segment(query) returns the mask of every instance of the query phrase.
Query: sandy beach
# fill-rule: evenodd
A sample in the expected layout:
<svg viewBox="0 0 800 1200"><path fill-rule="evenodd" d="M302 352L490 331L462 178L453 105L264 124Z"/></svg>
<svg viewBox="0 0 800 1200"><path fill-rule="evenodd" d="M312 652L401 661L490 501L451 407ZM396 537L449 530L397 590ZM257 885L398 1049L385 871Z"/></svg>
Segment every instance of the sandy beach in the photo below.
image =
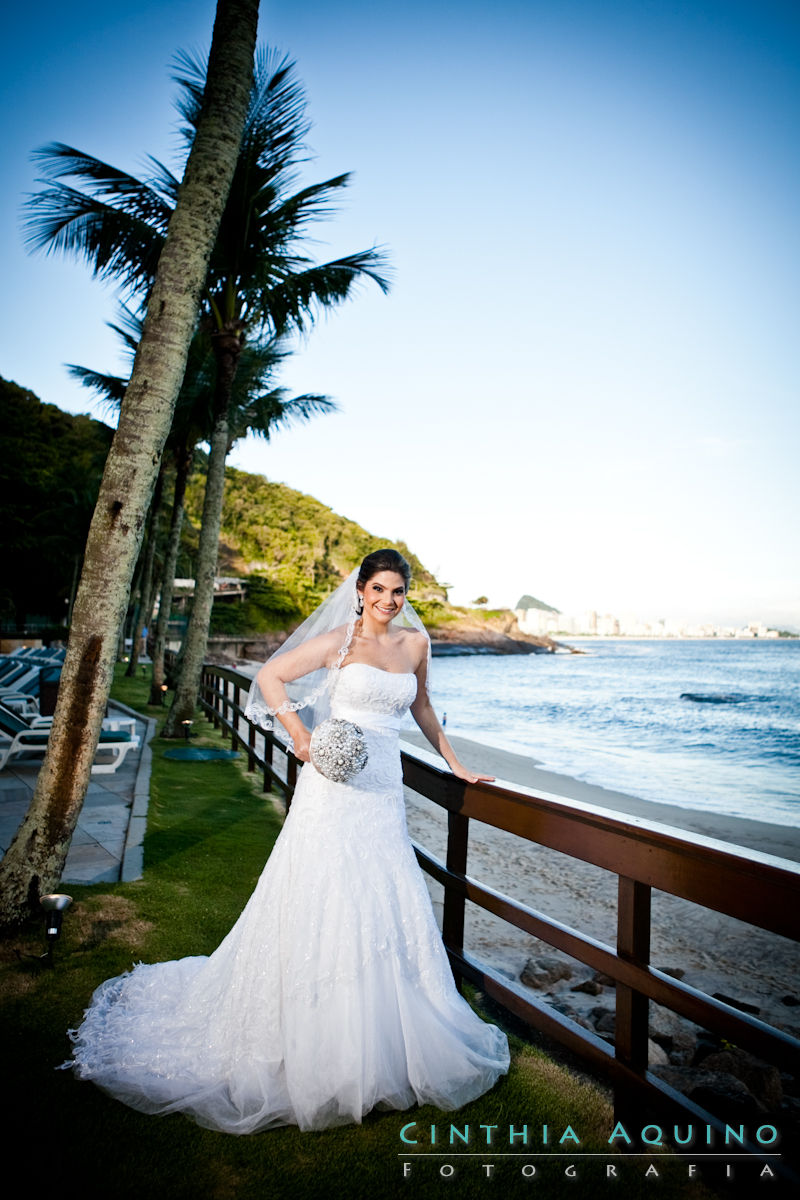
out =
<svg viewBox="0 0 800 1200"><path fill-rule="evenodd" d="M761 1017L800 1037L800 1008L783 1003L785 997L800 994L800 944L660 892L654 892L652 906L652 962L661 969L682 969L684 981L709 993L720 992L758 1007ZM470 827L468 875L613 946L616 938L617 880L610 873L473 820ZM449 739L464 764L496 779L657 822L783 859L800 863L800 829L653 803L542 769L533 759L454 736ZM464 945L511 977L518 978L528 960L539 953L556 954L550 947L468 903ZM446 814L438 806L406 789L408 826L411 837L443 859L446 842ZM593 973L575 962L572 977L556 987L579 1012L614 1000L571 991ZM425 750L427 742L417 730L403 730L402 737L412 748ZM428 881L437 916L441 915L442 887ZM675 1018L652 1005L655 1020L669 1024Z"/></svg>

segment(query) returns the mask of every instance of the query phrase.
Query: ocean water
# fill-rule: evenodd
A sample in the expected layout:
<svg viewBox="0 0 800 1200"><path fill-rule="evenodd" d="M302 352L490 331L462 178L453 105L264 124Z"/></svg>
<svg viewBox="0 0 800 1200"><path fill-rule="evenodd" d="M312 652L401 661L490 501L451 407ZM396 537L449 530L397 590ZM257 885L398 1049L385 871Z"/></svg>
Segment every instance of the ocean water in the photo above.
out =
<svg viewBox="0 0 800 1200"><path fill-rule="evenodd" d="M653 801L800 827L800 640L708 640L670 641L573 639L584 654L436 657L432 665L432 700L440 718L446 713L446 731L536 758L545 768Z"/></svg>

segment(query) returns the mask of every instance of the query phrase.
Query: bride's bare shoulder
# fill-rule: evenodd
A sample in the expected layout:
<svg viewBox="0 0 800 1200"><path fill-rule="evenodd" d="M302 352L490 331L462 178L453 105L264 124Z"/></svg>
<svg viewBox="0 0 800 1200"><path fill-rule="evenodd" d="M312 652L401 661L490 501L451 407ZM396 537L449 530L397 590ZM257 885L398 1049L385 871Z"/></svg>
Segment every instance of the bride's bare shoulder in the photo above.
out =
<svg viewBox="0 0 800 1200"><path fill-rule="evenodd" d="M405 637L410 640L410 644L416 644L420 646L426 646L428 641L427 635L417 629L403 629L402 632Z"/></svg>
<svg viewBox="0 0 800 1200"><path fill-rule="evenodd" d="M316 635L302 642L282 656L278 654L276 662L280 662L281 658L291 661L293 665L302 663L306 670L335 665L338 655L346 641L347 633L347 626L343 625Z"/></svg>
<svg viewBox="0 0 800 1200"><path fill-rule="evenodd" d="M347 641L348 633L348 626L343 624L317 636L315 640L318 646L326 653L330 654L335 658Z"/></svg>
<svg viewBox="0 0 800 1200"><path fill-rule="evenodd" d="M403 637L405 644L414 660L418 665L427 660L428 637L419 630L409 629L402 629L397 632Z"/></svg>

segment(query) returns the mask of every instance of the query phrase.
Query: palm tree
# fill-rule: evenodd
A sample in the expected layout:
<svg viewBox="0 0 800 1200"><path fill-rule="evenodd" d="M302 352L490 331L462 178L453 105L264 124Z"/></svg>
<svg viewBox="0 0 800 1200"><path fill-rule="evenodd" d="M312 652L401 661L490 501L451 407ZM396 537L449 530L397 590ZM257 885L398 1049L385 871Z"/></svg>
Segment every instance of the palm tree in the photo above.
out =
<svg viewBox="0 0 800 1200"><path fill-rule="evenodd" d="M294 77L294 64L264 50L256 55L255 79L236 170L211 259L202 298L202 327L210 335L216 365L208 476L209 502L204 507L204 520L220 522L225 462L229 447L232 394L245 341L268 339L308 328L319 311L351 296L359 281L370 279L387 292L384 254L373 248L318 265L302 253L302 240L310 224L329 213L332 200L350 179L346 173L293 192L296 169L302 159L307 128L304 92ZM37 154L51 185L29 201L31 244L76 253L88 259L99 276L119 279L134 294L148 291L177 189L177 180L163 165L152 159L150 179L142 181L74 148L56 142ZM183 650L181 673L164 734L182 736L181 721L192 718L207 641L207 618L213 598L217 545L209 530L199 554L194 606ZM179 58L180 111L187 144L194 135L201 111L204 72L202 63L185 54ZM82 183L82 190L61 182L71 177Z"/></svg>
<svg viewBox="0 0 800 1200"><path fill-rule="evenodd" d="M162 509L167 468L173 456L176 427L180 426L179 417L186 376L177 400L170 434L165 445L161 466L154 489L139 561L135 572L124 629L130 624L131 648L126 674L130 677L135 676L144 629L149 623L157 591L156 556L161 541ZM99 394L104 407L118 415L127 385L127 380L122 377L103 373L76 364L67 364L67 371L82 384ZM124 304L120 304L120 324L107 322L108 327L117 333L130 357L132 366L142 333L143 321ZM191 358L191 347L187 365L187 374ZM133 602L138 590L138 603Z"/></svg>
<svg viewBox="0 0 800 1200"><path fill-rule="evenodd" d="M203 308L206 327L210 329L217 367L210 452L193 607L182 651L181 667L163 736L182 736L182 722L193 717L206 649L215 578L224 489L225 460L236 437L234 391L247 339L268 339L267 346L291 328L302 330L313 318L317 309L334 305L348 297L359 279L370 278L386 292L382 255L373 249L318 266L301 254L298 243L310 222L328 213L331 196L348 182L346 174L292 193L293 169L299 160L306 131L304 94L293 77L293 64L266 53L256 61L256 77L239 160L210 266ZM203 63L183 55L180 110L188 133L195 128L202 95ZM262 432L270 432L269 414L261 414ZM320 407L305 405L304 418Z"/></svg>
<svg viewBox="0 0 800 1200"><path fill-rule="evenodd" d="M48 749L27 814L0 865L0 924L16 923L31 913L40 895L57 887L86 790L109 692L118 637L143 528L197 318L198 303L236 163L251 89L259 0L218 0L202 113L151 290L144 330L106 466L90 530Z"/></svg>
<svg viewBox="0 0 800 1200"><path fill-rule="evenodd" d="M169 525L165 543L160 583L152 588L153 603L156 595L160 596L158 619L156 623L152 658L150 704L162 705L164 696L166 638L183 525L185 493L197 443L206 438L210 409L209 397L213 390L213 362L208 337L196 330L189 348L186 368L164 452L164 466L171 462L174 475ZM68 372L82 384L99 395L103 408L117 415L128 383L126 378L74 364L67 364ZM148 623L154 605L140 604L138 616L134 622L135 605L132 599L137 589L143 597L144 562L139 562L128 608L132 649L130 659L134 672L141 626ZM132 363L142 334L143 320L121 303L119 323L107 322L108 326L120 337ZM156 488L148 522L148 538L160 516L154 510L158 493Z"/></svg>
<svg viewBox="0 0 800 1200"><path fill-rule="evenodd" d="M236 441L250 431L268 439L272 430L335 409L336 405L325 396L305 395L288 398L283 389L271 386L273 371L287 352L280 349L279 338L241 347L224 421L217 419L211 437L195 574L194 600L182 646L174 698L161 736L183 736L183 721L193 718L206 651L217 569L219 538L223 511L226 459Z"/></svg>
<svg viewBox="0 0 800 1200"><path fill-rule="evenodd" d="M150 703L163 703L164 653L183 514L183 502L194 446L206 437L213 411L214 355L209 336L198 330L193 338L167 449L176 456L176 476L170 537L165 555L153 659L153 674ZM268 439L274 430L338 408L330 398L314 394L288 398L283 388L275 387L273 378L289 351L284 340L275 338L246 344L241 351L229 409L229 436L222 462L222 486L224 490L224 462L236 442L249 433ZM207 483L197 564L207 564L213 572L209 594L213 605L213 585L216 572L218 540L222 513L222 497ZM69 373L100 395L111 410L117 407L117 396L124 392L125 382L122 378L70 364ZM135 348L140 321L123 305L121 325L109 323L129 348ZM154 602L158 589L147 587L158 512L151 512L147 555L144 561L140 589L142 597L151 594ZM136 624L128 674L135 673L135 649L143 621L147 621L154 605L143 602ZM205 617L193 610L193 620L207 625L210 612ZM208 473L215 479L211 469L219 464L209 462Z"/></svg>

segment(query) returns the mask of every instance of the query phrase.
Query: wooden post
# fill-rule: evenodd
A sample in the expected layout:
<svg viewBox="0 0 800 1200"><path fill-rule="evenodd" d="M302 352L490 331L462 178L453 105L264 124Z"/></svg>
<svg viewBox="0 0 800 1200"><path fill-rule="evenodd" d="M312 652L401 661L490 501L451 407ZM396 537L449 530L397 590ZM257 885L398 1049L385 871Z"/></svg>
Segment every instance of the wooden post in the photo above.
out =
<svg viewBox="0 0 800 1200"><path fill-rule="evenodd" d="M617 950L620 957L641 966L648 966L650 961L651 890L649 886L620 875L618 890L618 917ZM648 997L618 982L616 989L615 1051L618 1059L643 1077L648 1067L649 1012ZM622 1110L627 1109L623 1098L615 1097L616 1120L624 1119Z"/></svg>
<svg viewBox="0 0 800 1200"><path fill-rule="evenodd" d="M273 735L268 732L264 732L264 761L265 765L263 777L263 791L266 793L272 791L272 781L270 773L268 769L272 767L273 763Z"/></svg>
<svg viewBox="0 0 800 1200"><path fill-rule="evenodd" d="M459 953L463 952L465 913L465 898L445 886L442 929L443 940L446 947ZM447 869L466 875L469 825L469 819L461 813L448 811L448 834L446 863ZM463 979L460 973L453 970L454 979L457 989L461 991Z"/></svg>
<svg viewBox="0 0 800 1200"><path fill-rule="evenodd" d="M255 751L256 728L252 723L248 723L248 765L247 769L250 773L254 772L256 766Z"/></svg>
<svg viewBox="0 0 800 1200"><path fill-rule="evenodd" d="M213 707L214 713L213 722L215 730L220 728L220 719L221 703L219 687L219 681L218 677L214 676L213 701Z"/></svg>
<svg viewBox="0 0 800 1200"><path fill-rule="evenodd" d="M231 715L231 747L232 751L237 751L239 742L238 729L238 723L239 719L236 708L239 703L239 690L234 681L230 681L231 687L231 703L230 707Z"/></svg>

